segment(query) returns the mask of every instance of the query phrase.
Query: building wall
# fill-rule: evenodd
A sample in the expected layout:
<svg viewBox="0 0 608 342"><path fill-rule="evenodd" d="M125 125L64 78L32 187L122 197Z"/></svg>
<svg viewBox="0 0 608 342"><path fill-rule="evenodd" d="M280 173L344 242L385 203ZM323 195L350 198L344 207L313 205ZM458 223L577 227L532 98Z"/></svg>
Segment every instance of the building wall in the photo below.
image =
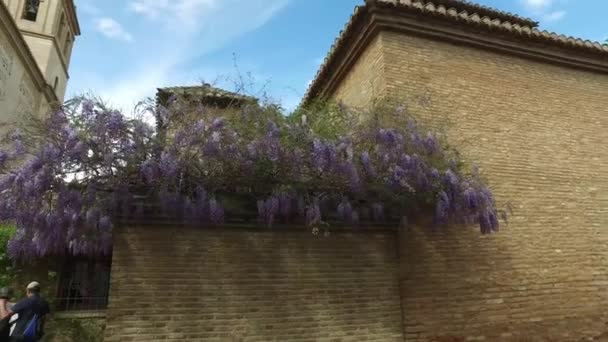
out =
<svg viewBox="0 0 608 342"><path fill-rule="evenodd" d="M373 100L384 95L385 84L382 52L383 50L383 44L381 36L376 36L371 42L354 64L349 72L341 82L334 92L332 96L335 99L356 107L366 107L372 104Z"/></svg>
<svg viewBox="0 0 608 342"><path fill-rule="evenodd" d="M403 341L398 286L395 232L375 233L332 233L329 237L312 235L310 231L283 232L201 229L162 227L145 227L122 230L115 237L111 282L105 341L152 341L170 339L212 341L268 341L272 340L285 341Z"/></svg>
<svg viewBox="0 0 608 342"><path fill-rule="evenodd" d="M6 26L12 23L0 22L0 125L4 125L8 123L13 123L23 116L26 112L38 114L42 108L48 108L48 104L44 95L41 90L36 87L31 75L27 72L24 60L20 58L16 52L16 45L9 38ZM0 126L0 131L2 130L2 126Z"/></svg>
<svg viewBox="0 0 608 342"><path fill-rule="evenodd" d="M56 97L63 100L69 76L67 69L70 51L68 49L68 55L64 56L64 47L66 35L74 36L73 30L70 26L65 13L66 0L48 1L44 1L40 3L39 12L35 22L27 20L22 18L24 0L4 0L8 5L17 25L22 32L25 39L48 84L55 88ZM56 78L58 87L54 87ZM62 15L65 17L61 20Z"/></svg>
<svg viewBox="0 0 608 342"><path fill-rule="evenodd" d="M52 37L45 37L33 36L28 34L24 34L24 38L33 54L37 60L45 76L47 82L54 90L58 99L63 99L64 97L68 79L68 74L64 64L63 63L63 57L57 47L56 42ZM57 80L57 85L55 88L55 80Z"/></svg>
<svg viewBox="0 0 608 342"><path fill-rule="evenodd" d="M466 160L477 163L488 179L500 206L510 201L515 209L509 223L496 235L482 237L477 230L455 227L443 233L433 234L426 229L413 229L401 235L401 261L405 334L408 340L427 340L434 336L476 337L488 340L524 338L554 338L561 341L597 335L606 330L608 298L608 153L608 76L529 60L453 44L408 36L398 33L381 32L382 56L388 99L403 102L410 111L434 126L446 127L449 141L459 148ZM372 70L363 71L355 66L351 77L373 79ZM340 94L358 92L357 85L344 83ZM359 105L354 99L350 104Z"/></svg>
<svg viewBox="0 0 608 342"><path fill-rule="evenodd" d="M53 36L56 25L57 15L57 9L62 7L56 5L59 1L63 2L63 0L47 1L41 1L39 7L39 13L35 22L22 19L25 0L3 0L17 23L20 29L32 32L37 32Z"/></svg>
<svg viewBox="0 0 608 342"><path fill-rule="evenodd" d="M67 57L63 53L63 46L65 42L66 35L71 35L73 37L65 15L65 0L48 2L48 1L41 2L38 15L35 22L30 21L22 18L23 6L23 1L11 0L14 18L26 41L48 84L55 88L55 93L59 99L63 99L68 80ZM55 79L57 79L57 87L55 87Z"/></svg>

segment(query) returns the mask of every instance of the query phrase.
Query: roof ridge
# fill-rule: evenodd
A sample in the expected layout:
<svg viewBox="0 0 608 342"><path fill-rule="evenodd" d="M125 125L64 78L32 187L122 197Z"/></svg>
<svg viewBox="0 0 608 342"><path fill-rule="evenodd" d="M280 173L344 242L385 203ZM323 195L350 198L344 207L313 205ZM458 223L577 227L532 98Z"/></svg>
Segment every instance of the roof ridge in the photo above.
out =
<svg viewBox="0 0 608 342"><path fill-rule="evenodd" d="M427 13L436 14L463 20L468 22L472 21L476 23L484 23L489 26L501 26L506 29L514 28L519 34L523 31L528 34L532 32L545 32L549 34L548 38L558 42L559 38L565 38L569 41L582 41L592 43L586 47L598 49L608 53L608 44L565 35L552 32L538 28L537 23L529 19L520 17L516 15L496 10L489 7L462 0L366 0L366 4L374 3L398 7L408 7L419 11L425 14ZM440 2L446 2L450 4L465 4L468 6L475 6L489 10L494 12L507 14L510 16L522 19L517 22L494 18L487 16L483 16L476 12L469 13L466 8L460 11L455 7L446 7L446 11L440 10L438 5L428 6L428 4L433 4ZM482 17L477 21L476 17ZM524 24L529 21L528 25Z"/></svg>
<svg viewBox="0 0 608 342"><path fill-rule="evenodd" d="M519 22L527 26L534 27L538 27L539 23L531 18L521 16L514 13L509 12L500 10L489 6L487 6L470 1L462 0L423 0L428 2L432 2L436 4L441 4L445 5L448 4L453 6L456 5L466 6L466 7L471 9L475 9L479 12L484 12L483 14L479 14L481 17L486 16L491 17L487 14L496 14L496 18L510 19L507 21L514 22Z"/></svg>
<svg viewBox="0 0 608 342"><path fill-rule="evenodd" d="M177 86L157 88L157 93L172 93L176 95L196 95L208 97L228 97L232 98L245 100L250 99L256 99L255 97L213 86L207 83L201 85Z"/></svg>
<svg viewBox="0 0 608 342"><path fill-rule="evenodd" d="M509 13L501 11L485 6L462 0L365 0L365 5L356 6L354 12L349 20L334 41L303 98L303 104L309 99L318 82L327 71L329 64L342 44L349 34L357 19L363 15L364 11L372 7L390 7L416 11L423 15L440 16L449 20L462 21L472 25L483 26L491 30L502 31L516 35L545 40L550 43L567 48L574 48L583 49L595 53L608 55L608 44L601 43L547 31L538 29L538 22Z"/></svg>

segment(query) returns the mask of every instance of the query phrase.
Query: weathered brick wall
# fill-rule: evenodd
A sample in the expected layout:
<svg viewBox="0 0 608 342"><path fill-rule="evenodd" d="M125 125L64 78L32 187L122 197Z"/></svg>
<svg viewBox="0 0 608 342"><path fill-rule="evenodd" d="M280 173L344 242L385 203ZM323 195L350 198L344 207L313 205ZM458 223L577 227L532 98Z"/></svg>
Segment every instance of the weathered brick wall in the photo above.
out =
<svg viewBox="0 0 608 342"><path fill-rule="evenodd" d="M472 48L382 31L381 36L387 96L401 98L407 105L408 109L434 125L447 124L448 139L460 149L466 159L478 163L491 184L500 205L510 200L516 210L498 235L482 237L477 231L457 228L441 234L432 234L422 228L402 233L402 278L405 333L408 340L426 340L434 336L457 336L512 340L523 337L532 339L551 338L561 341L578 340L608 330L608 163L608 75L596 74ZM352 71L361 79L373 77Z"/></svg>
<svg viewBox="0 0 608 342"><path fill-rule="evenodd" d="M313 235L309 232L262 232L235 230L211 230L161 227L157 228L130 228L117 234L114 249L109 307L104 341L146 341L169 340L214 341L361 341L402 341L402 330L397 271L396 233L332 233L329 237Z"/></svg>
<svg viewBox="0 0 608 342"><path fill-rule="evenodd" d="M360 107L366 107L372 104L373 100L384 95L386 83L384 76L384 68L382 43L381 36L376 36L358 58L346 76L340 83L333 96L338 100L353 106Z"/></svg>

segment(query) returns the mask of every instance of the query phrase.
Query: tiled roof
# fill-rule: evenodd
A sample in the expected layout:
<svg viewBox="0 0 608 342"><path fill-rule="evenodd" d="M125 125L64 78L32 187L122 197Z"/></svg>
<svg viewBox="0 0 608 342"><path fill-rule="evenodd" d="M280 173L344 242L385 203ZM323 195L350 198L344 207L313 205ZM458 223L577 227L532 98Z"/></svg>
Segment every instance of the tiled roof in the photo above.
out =
<svg viewBox="0 0 608 342"><path fill-rule="evenodd" d="M436 18L457 23L468 25L491 32L507 34L521 38L544 43L558 47L599 55L608 59L608 45L536 29L538 23L526 18L466 1L456 0L366 0L365 5L356 7L354 12L349 21L334 42L327 56L318 71L314 80L309 87L303 99L303 104L317 96L318 89L329 73L330 63L334 60L337 50L342 48L354 33L356 24L367 14L369 9L373 7L399 11L405 13L410 13L431 18Z"/></svg>
<svg viewBox="0 0 608 342"><path fill-rule="evenodd" d="M531 19L519 16L515 14L495 9L468 1L460 0L420 0L425 5L431 3L435 6L443 5L444 7L453 8L459 12L464 11L471 13L476 13L481 17L486 16L503 21L507 21L513 24L517 24L521 26L537 27L539 23Z"/></svg>
<svg viewBox="0 0 608 342"><path fill-rule="evenodd" d="M230 99L238 101L258 101L253 97L247 96L232 92L219 88L214 87L208 84L204 84L201 86L187 86L158 88L158 94L174 94L177 96L189 96L193 98L204 99Z"/></svg>
<svg viewBox="0 0 608 342"><path fill-rule="evenodd" d="M537 26L522 25L516 22L502 20L498 17L494 17L482 16L476 12L472 12L465 10L459 11L458 7L452 6L458 4L465 4L465 2L459 1L448 1L448 6L440 4L434 5L441 0L424 1L402 0L374 0L379 6L399 8L423 14L442 17L451 20L463 22L472 25L481 26L490 29L508 32L524 37L533 38L539 38L549 42L568 47L574 47L581 48L586 50L608 54L608 45L558 34L546 31L541 31L535 28Z"/></svg>

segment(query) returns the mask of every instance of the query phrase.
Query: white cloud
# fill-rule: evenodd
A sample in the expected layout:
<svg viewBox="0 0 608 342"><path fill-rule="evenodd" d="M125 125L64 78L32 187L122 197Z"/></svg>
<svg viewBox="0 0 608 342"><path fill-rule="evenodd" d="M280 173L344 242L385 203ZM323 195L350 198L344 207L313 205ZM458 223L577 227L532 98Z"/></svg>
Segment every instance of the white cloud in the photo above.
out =
<svg viewBox="0 0 608 342"><path fill-rule="evenodd" d="M134 44L135 50L152 52L138 55L138 65L126 73L112 78L101 76L88 78L93 81L75 86L75 91L82 89L93 89L111 104L129 112L138 101L154 95L158 87L199 84L201 77L211 79L232 70L231 66L221 70L213 69L193 69L190 64L193 60L219 48L231 41L262 26L288 4L289 0L249 0L245 2L241 0L131 0L127 6L129 10L145 19L143 23L146 34L141 36ZM132 23L138 24L136 17ZM226 65L231 65L231 61L227 61Z"/></svg>
<svg viewBox="0 0 608 342"><path fill-rule="evenodd" d="M569 0L520 0L524 7L527 12L532 15L538 19L542 22L547 23L551 23L556 22L562 19L566 16L567 12L563 10L556 9L557 6L562 5Z"/></svg>
<svg viewBox="0 0 608 342"><path fill-rule="evenodd" d="M82 1L84 2L79 2L78 5L77 10L81 11L84 13L91 15L97 15L102 11L97 7L90 2Z"/></svg>
<svg viewBox="0 0 608 342"><path fill-rule="evenodd" d="M542 20L545 22L555 22L560 20L564 18L566 14L566 11L560 10L556 11L554 11L547 14L543 15Z"/></svg>
<svg viewBox="0 0 608 342"><path fill-rule="evenodd" d="M541 11L545 10L551 6L553 4L554 0L522 0L523 3L526 8L532 11Z"/></svg>
<svg viewBox="0 0 608 342"><path fill-rule="evenodd" d="M113 19L108 17L104 17L96 20L96 29L101 33L107 37L113 39L128 41L128 42L133 40L132 36L122 27L122 25Z"/></svg>
<svg viewBox="0 0 608 342"><path fill-rule="evenodd" d="M132 0L128 6L131 11L153 20L159 20L164 21L167 26L182 29L192 29L196 27L198 19L207 12L212 9L218 4L218 0Z"/></svg>

